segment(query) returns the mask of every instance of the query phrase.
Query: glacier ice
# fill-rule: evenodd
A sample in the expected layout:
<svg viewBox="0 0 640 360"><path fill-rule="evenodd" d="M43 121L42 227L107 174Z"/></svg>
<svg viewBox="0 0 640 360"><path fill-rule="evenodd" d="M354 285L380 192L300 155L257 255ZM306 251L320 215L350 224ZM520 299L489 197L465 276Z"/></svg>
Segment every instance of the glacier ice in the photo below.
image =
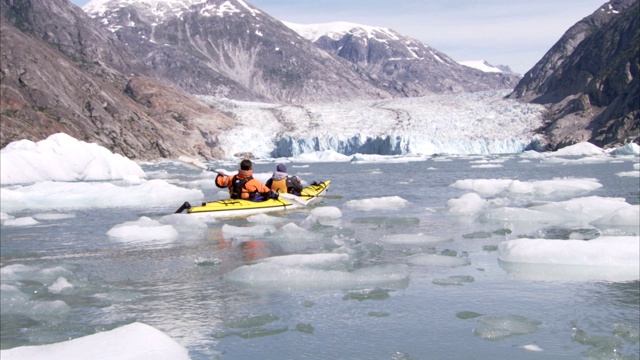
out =
<svg viewBox="0 0 640 360"><path fill-rule="evenodd" d="M204 96L199 98L212 107L233 117L237 127L218 136L220 148L227 154L250 152L259 158L297 157L303 154L331 150L345 155L362 154L395 155L415 154L419 155L446 154L496 154L519 153L535 146L541 140L533 133L542 123L543 106L527 104L503 98L508 92L502 91L483 92L451 95L442 95L413 98L328 104L309 104L301 106L233 101Z"/></svg>

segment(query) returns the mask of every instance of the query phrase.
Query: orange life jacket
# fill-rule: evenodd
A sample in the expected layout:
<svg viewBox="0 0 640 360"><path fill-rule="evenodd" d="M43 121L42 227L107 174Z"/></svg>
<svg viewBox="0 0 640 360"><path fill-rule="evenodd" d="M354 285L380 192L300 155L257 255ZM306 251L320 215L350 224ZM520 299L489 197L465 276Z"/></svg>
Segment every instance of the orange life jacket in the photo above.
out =
<svg viewBox="0 0 640 360"><path fill-rule="evenodd" d="M287 181L286 177L278 180L272 180L270 186L271 190L281 193L286 193L288 192L287 185Z"/></svg>
<svg viewBox="0 0 640 360"><path fill-rule="evenodd" d="M238 174L233 176L228 176L218 175L215 181L217 186L221 188L229 188L231 198L252 199L258 194L270 193L270 189L263 184L259 180L252 178L253 170L239 170Z"/></svg>

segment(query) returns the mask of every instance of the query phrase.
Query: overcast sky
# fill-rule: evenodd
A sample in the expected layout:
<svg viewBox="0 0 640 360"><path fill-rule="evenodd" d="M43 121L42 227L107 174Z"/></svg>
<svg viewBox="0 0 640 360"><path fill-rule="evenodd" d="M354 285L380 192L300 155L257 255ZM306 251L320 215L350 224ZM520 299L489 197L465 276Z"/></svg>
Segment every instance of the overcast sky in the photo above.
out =
<svg viewBox="0 0 640 360"><path fill-rule="evenodd" d="M530 69L573 24L592 13L607 1L599 0L247 0L253 5L282 21L305 24L345 21L365 25L387 27L418 40L444 53L458 61L475 60L485 60L494 65L508 65L516 72L523 74ZM82 6L90 0L71 0L74 4Z"/></svg>

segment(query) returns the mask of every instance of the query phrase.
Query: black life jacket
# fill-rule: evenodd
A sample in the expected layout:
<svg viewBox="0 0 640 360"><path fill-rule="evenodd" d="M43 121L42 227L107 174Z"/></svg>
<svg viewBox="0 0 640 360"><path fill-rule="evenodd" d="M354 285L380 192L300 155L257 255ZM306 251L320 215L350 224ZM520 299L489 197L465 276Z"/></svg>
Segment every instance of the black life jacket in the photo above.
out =
<svg viewBox="0 0 640 360"><path fill-rule="evenodd" d="M243 179L238 179L236 175L232 179L232 185L231 189L232 189L230 197L233 199L242 199L242 195L245 184L250 180L254 178L251 176L247 178ZM249 193L249 199L251 199L255 197L255 192L251 193Z"/></svg>

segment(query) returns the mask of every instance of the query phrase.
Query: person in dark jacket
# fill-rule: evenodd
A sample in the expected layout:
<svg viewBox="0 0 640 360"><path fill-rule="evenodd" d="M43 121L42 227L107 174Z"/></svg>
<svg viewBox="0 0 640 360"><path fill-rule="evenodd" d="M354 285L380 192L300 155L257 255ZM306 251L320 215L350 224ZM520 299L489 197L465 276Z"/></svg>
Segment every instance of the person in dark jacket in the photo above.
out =
<svg viewBox="0 0 640 360"><path fill-rule="evenodd" d="M228 176L218 171L218 175L215 180L216 184L220 188L229 188L231 199L242 199L254 201L262 201L270 198L273 199L278 199L278 194L263 184L258 180L253 178L252 161L245 159L240 162L240 168L237 174L232 176Z"/></svg>
<svg viewBox="0 0 640 360"><path fill-rule="evenodd" d="M276 168L276 170L273 174L271 178L267 181L266 186L274 191L284 193L289 193L297 195L301 195L300 194L303 188L300 177L294 176L289 176L287 173L287 169L285 163L279 163Z"/></svg>

